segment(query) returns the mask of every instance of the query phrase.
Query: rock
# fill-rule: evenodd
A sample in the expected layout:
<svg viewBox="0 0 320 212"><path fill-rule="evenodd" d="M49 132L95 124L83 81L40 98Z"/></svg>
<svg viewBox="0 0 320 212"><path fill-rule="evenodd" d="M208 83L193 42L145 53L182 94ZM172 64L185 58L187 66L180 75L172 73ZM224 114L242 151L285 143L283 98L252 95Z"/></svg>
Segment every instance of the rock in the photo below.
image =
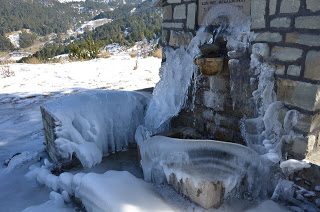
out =
<svg viewBox="0 0 320 212"><path fill-rule="evenodd" d="M307 8L308 9L309 9L313 12L315 12L320 11L320 7L319 0L306 0Z"/></svg>
<svg viewBox="0 0 320 212"><path fill-rule="evenodd" d="M307 140L305 139L304 139L299 138L295 139L289 151L290 153L294 155L298 158L299 158L303 159L306 153L307 147Z"/></svg>
<svg viewBox="0 0 320 212"><path fill-rule="evenodd" d="M296 28L307 29L320 29L320 16L303 16L301 17L297 17L295 20L295 26Z"/></svg>
<svg viewBox="0 0 320 212"><path fill-rule="evenodd" d="M171 30L169 42L169 45L174 47L187 46L190 42L193 37L192 33L177 32L172 30Z"/></svg>
<svg viewBox="0 0 320 212"><path fill-rule="evenodd" d="M170 5L163 7L162 11L163 9L163 20L171 20L172 18L172 6Z"/></svg>
<svg viewBox="0 0 320 212"><path fill-rule="evenodd" d="M171 4L180 3L181 3L181 0L167 0L167 3Z"/></svg>
<svg viewBox="0 0 320 212"><path fill-rule="evenodd" d="M278 75L284 75L285 73L285 66L283 65L275 64L276 68L276 70L275 74Z"/></svg>
<svg viewBox="0 0 320 212"><path fill-rule="evenodd" d="M277 0L270 0L269 7L269 15L274 15L276 12Z"/></svg>
<svg viewBox="0 0 320 212"><path fill-rule="evenodd" d="M163 28L171 28L182 29L184 25L182 24L184 23L173 23L163 22L162 24Z"/></svg>
<svg viewBox="0 0 320 212"><path fill-rule="evenodd" d="M222 182L210 182L202 181L198 183L193 182L192 179L187 178L184 180L177 181L176 175L172 173L170 176L169 183L178 193L186 197L195 203L206 209L213 208L211 207L217 208L222 204L224 195L224 189L222 185Z"/></svg>
<svg viewBox="0 0 320 212"><path fill-rule="evenodd" d="M280 13L295 13L299 11L300 5L300 0L282 0L280 8Z"/></svg>
<svg viewBox="0 0 320 212"><path fill-rule="evenodd" d="M254 29L258 29L265 28L266 23L265 19L266 9L266 0L256 0L251 2L251 15L252 23L251 28Z"/></svg>
<svg viewBox="0 0 320 212"><path fill-rule="evenodd" d="M194 29L195 27L195 23L196 15L197 5L194 3L190 3L192 4L188 4L187 9L187 28L190 29Z"/></svg>
<svg viewBox="0 0 320 212"><path fill-rule="evenodd" d="M215 75L221 72L223 68L224 62L224 58L222 57L218 57L220 58L201 58L195 59L195 64L198 65L201 71L204 75L211 75L209 76Z"/></svg>
<svg viewBox="0 0 320 212"><path fill-rule="evenodd" d="M301 68L301 66L291 65L288 67L287 73L288 75L295 76L300 76Z"/></svg>
<svg viewBox="0 0 320 212"><path fill-rule="evenodd" d="M320 51L309 51L307 54L305 68L305 77L311 79L316 80L320 80Z"/></svg>
<svg viewBox="0 0 320 212"><path fill-rule="evenodd" d="M282 28L280 27L286 28L290 27L291 21L291 19L286 17L282 17L280 18L276 18L272 20L271 20L270 25L271 27Z"/></svg>
<svg viewBox="0 0 320 212"><path fill-rule="evenodd" d="M257 54L261 56L265 59L269 57L269 55L270 49L268 44L264 43L256 43L252 45L252 53Z"/></svg>
<svg viewBox="0 0 320 212"><path fill-rule="evenodd" d="M288 33L287 32L285 41L289 43L293 43L305 45L310 46L320 46L320 36L318 35L308 34L295 32L293 33Z"/></svg>
<svg viewBox="0 0 320 212"><path fill-rule="evenodd" d="M186 19L186 5L184 4L180 5L178 5L174 7L174 11L173 16L174 19Z"/></svg>
<svg viewBox="0 0 320 212"><path fill-rule="evenodd" d="M308 111L315 111L319 109L320 109L320 97L319 99L320 91L320 86L318 85L304 82L294 81L286 79L278 79L277 82L277 95L278 101L285 101L289 103L290 104Z"/></svg>
<svg viewBox="0 0 320 212"><path fill-rule="evenodd" d="M259 34L258 34L254 40L257 42L278 42L282 41L282 35L279 33L268 32L264 32Z"/></svg>
<svg viewBox="0 0 320 212"><path fill-rule="evenodd" d="M300 49L288 47L282 47L276 46L272 48L272 53L271 57L274 59L276 59L282 61L290 61L292 62L298 60L302 55L302 50Z"/></svg>

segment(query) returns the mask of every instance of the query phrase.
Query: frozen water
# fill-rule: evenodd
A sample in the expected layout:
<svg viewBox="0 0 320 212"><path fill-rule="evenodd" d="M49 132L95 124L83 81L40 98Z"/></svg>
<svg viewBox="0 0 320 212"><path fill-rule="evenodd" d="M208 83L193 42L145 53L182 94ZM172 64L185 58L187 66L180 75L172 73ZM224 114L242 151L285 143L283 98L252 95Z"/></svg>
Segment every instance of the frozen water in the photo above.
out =
<svg viewBox="0 0 320 212"><path fill-rule="evenodd" d="M296 171L299 171L306 168L310 168L311 166L311 165L308 161L302 160L304 161L300 161L293 159L289 159L289 160L281 162L280 165L280 167L284 173L291 174Z"/></svg>
<svg viewBox="0 0 320 212"><path fill-rule="evenodd" d="M236 187L239 187L241 181L246 174L247 178L247 184L245 189L252 195L255 196L259 193L260 187L255 184L261 164L258 154L247 147L237 144L206 140L189 140L177 139L160 136L154 136L146 140L138 134L144 133L142 127L139 127L136 136L140 147L141 161L145 180L161 183L169 180L170 173L174 173L179 181L180 179L184 180L187 178L192 179L195 184L205 181L210 182L222 182L227 196L229 196L231 191Z"/></svg>
<svg viewBox="0 0 320 212"><path fill-rule="evenodd" d="M58 138L55 143L58 154L64 158L71 159L73 152L81 162L84 167L91 167L101 162L102 157L118 151L126 150L130 142L134 142L134 136L136 128L143 123L143 118L145 113L145 109L149 102L149 98L142 94L135 92L105 91L96 91L92 92L87 92L71 95L67 97L54 100L46 103L42 106L59 121L56 128L56 134Z"/></svg>

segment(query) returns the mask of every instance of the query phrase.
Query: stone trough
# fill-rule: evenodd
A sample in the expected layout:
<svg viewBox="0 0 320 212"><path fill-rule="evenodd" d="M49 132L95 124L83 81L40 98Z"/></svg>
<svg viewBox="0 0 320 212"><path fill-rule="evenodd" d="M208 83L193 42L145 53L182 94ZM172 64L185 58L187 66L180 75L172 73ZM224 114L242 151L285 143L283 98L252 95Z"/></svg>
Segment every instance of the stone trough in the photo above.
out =
<svg viewBox="0 0 320 212"><path fill-rule="evenodd" d="M257 197L261 188L257 182L259 182L262 165L259 157L256 152L242 145L233 143L210 140L199 140L171 138L163 136L155 136L148 139L138 142L141 158L141 162L144 174L145 180L157 183L167 183L173 187L178 193L195 203L206 209L213 208L218 208L227 197L236 197L246 199L253 199ZM139 140L139 136L136 135L136 139Z"/></svg>

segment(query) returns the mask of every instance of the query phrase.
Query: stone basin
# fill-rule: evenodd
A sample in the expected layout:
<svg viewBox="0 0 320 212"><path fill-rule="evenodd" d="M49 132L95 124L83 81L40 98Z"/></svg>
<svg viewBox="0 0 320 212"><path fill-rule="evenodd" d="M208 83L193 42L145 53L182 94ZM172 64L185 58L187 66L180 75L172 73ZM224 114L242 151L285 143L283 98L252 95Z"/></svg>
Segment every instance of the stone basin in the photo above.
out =
<svg viewBox="0 0 320 212"><path fill-rule="evenodd" d="M139 143L139 147L141 158L141 164L143 169L145 180L157 183L167 183L173 187L178 193L200 206L206 209L213 208L218 208L227 197L234 197L246 199L253 199L257 197L260 192L259 182L262 165L258 154L254 151L242 145L233 143L210 140L201 140L181 139L171 138L163 136L154 136Z"/></svg>

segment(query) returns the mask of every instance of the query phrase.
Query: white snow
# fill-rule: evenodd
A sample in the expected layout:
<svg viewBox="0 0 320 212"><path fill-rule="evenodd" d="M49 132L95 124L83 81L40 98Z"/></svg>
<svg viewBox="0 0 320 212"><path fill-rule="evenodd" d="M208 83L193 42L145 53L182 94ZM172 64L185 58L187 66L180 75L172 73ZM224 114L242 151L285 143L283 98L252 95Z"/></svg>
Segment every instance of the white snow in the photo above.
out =
<svg viewBox="0 0 320 212"><path fill-rule="evenodd" d="M35 179L34 176L38 174L40 168L39 159L47 157L43 152L45 147L43 144L44 140L43 133L43 127L40 110L40 105L50 100L64 96L70 93L100 88L114 90L134 90L153 87L159 79L158 73L161 63L161 59L150 57L140 59L138 70L133 70L136 61L124 52L119 55L115 55L107 59L102 59L80 62L73 62L61 64L42 64L38 65L26 64L10 64L10 68L15 71L15 76L6 78L0 78L0 181L6 183L0 183L0 205L1 211L20 211L35 204L40 211L49 211L50 207L54 211L58 211L57 208L49 198L50 191L57 190L56 178L53 174L39 179L39 181L48 184L50 188L37 185L37 181L31 181L28 179ZM114 168L121 170L126 169L139 176L140 172L139 167L134 166L132 162L121 162L122 164L116 160L111 160L112 165L107 161L91 170L95 172L101 173ZM14 157L11 163L12 169L3 165L3 161L10 159L15 153L24 153ZM27 175L29 165L34 172ZM39 156L31 157L33 153ZM37 208L31 208L32 212Z"/></svg>
<svg viewBox="0 0 320 212"><path fill-rule="evenodd" d="M76 33L81 34L83 34L87 28L90 32L91 31L98 27L108 23L112 22L112 19L104 18L102 19L100 19L88 21L81 25L76 31Z"/></svg>
<svg viewBox="0 0 320 212"><path fill-rule="evenodd" d="M151 211L160 212L168 212L173 210L169 205L162 200L160 196L151 185L140 179L135 178L134 176L127 172L108 171L104 174L89 173L83 177L78 189L78 195L82 201L88 212L110 211L111 212L147 212Z"/></svg>
<svg viewBox="0 0 320 212"><path fill-rule="evenodd" d="M283 161L280 163L280 167L284 173L292 174L293 172L302 170L303 169L312 167L311 166L311 164L307 161L306 160L300 161L293 159L288 159L290 160Z"/></svg>

